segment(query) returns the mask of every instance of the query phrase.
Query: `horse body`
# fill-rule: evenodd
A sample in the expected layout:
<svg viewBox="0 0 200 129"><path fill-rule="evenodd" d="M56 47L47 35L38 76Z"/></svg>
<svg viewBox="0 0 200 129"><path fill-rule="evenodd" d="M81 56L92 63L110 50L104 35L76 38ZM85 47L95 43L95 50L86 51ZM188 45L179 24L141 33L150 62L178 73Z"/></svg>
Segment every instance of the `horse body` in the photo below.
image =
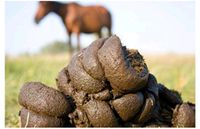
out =
<svg viewBox="0 0 200 129"><path fill-rule="evenodd" d="M41 2L40 2L38 10L36 14L35 19L36 23L39 23L43 17L45 17L49 12L53 12L60 16L65 26L66 30L67 33L69 37L68 42L69 42L70 50L71 52L71 34L76 32L77 36L77 46L79 50L80 48L80 33L97 33L99 37L102 37L101 33L101 29L104 27L108 28L109 36L111 35L111 15L107 9L103 7L98 5L92 6L82 6L74 2L72 3L63 4L56 2L47 1L43 1Z"/></svg>
<svg viewBox="0 0 200 129"><path fill-rule="evenodd" d="M69 20L68 19L72 19L73 22L75 22L75 25L71 28L78 26L78 29L80 29L80 32L87 33L99 32L101 29L101 28L105 26L106 27L111 28L111 23L108 23L112 20L108 20L109 15L105 8L98 6L94 6L82 7L80 6L75 9L77 11L71 10L75 12L70 13L73 15L71 16L67 16L67 19L66 21L72 22ZM72 31L74 32L73 29ZM66 25L68 25L67 23ZM76 14L73 14L74 13Z"/></svg>

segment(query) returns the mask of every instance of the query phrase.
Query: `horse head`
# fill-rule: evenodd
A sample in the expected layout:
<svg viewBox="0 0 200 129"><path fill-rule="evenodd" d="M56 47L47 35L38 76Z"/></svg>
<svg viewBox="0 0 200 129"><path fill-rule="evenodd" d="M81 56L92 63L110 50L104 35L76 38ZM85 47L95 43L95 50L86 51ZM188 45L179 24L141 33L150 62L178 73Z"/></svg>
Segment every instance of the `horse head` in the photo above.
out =
<svg viewBox="0 0 200 129"><path fill-rule="evenodd" d="M40 1L39 4L35 17L35 23L38 24L49 12L53 11L53 2L51 1Z"/></svg>

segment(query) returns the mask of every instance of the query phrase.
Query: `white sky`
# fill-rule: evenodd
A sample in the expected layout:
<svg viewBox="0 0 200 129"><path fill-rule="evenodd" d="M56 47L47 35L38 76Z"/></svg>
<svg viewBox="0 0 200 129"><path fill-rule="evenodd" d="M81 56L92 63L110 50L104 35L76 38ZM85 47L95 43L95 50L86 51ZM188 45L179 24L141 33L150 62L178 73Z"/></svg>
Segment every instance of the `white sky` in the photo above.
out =
<svg viewBox="0 0 200 129"><path fill-rule="evenodd" d="M101 4L108 8L112 14L113 22L113 33L117 35L121 38L123 44L130 48L134 48L138 49L143 52L164 52L187 53L195 53L195 6L194 2L184 1L170 1L166 2L156 1L125 1L121 0L116 2L112 1L105 2L95 1L89 2L85 0L78 3L85 5L97 4ZM5 5L6 35L6 53L11 54L17 54L25 52L36 52L43 46L48 43L57 40L67 41L68 37L65 32L65 29L59 17L52 13L45 17L43 21L37 26L34 22L34 16L37 9L38 2L33 2L23 1L21 2L7 1ZM82 34L81 37L81 45L85 47L91 43L95 38L95 36L91 34L90 35ZM73 35L73 43L77 42L76 41L76 37L77 36Z"/></svg>

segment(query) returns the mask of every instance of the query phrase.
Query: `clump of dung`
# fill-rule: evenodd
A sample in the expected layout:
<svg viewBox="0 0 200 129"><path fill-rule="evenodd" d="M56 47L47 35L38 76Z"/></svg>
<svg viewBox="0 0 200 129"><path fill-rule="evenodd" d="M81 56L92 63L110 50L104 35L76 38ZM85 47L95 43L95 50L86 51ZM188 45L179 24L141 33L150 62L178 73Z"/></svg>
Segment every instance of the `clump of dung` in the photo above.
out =
<svg viewBox="0 0 200 129"><path fill-rule="evenodd" d="M66 126L79 127L170 127L175 126L194 127L195 119L193 109L195 109L195 105L185 106L181 98L180 94L175 91L170 90L163 85L158 83L155 76L150 73L142 55L136 49L127 49L121 42L117 36L112 36L108 38L102 38L95 41L89 46L74 55L69 64L59 72L56 80L57 86L60 92L49 88L40 83L28 83L22 88L19 96L19 103L24 107L21 111L21 115L22 127L26 127L27 117L29 113L30 121L27 127L34 127L34 125L39 125L36 127L51 127L55 126L60 127ZM194 121L187 123L187 119L191 119ZM184 119L179 117L184 116Z"/></svg>
<svg viewBox="0 0 200 129"><path fill-rule="evenodd" d="M176 107L174 111L173 110L173 115L172 122L174 127L194 127L195 125L195 109L193 104L189 103L184 103L182 104L176 105Z"/></svg>
<svg viewBox="0 0 200 129"><path fill-rule="evenodd" d="M69 101L64 94L52 88L48 87L43 84L39 82L30 82L25 84L24 84L20 91L19 96L19 103L22 107L23 106L19 113L21 120L21 127L57 127L64 126L67 122L67 116L72 110L72 106Z"/></svg>

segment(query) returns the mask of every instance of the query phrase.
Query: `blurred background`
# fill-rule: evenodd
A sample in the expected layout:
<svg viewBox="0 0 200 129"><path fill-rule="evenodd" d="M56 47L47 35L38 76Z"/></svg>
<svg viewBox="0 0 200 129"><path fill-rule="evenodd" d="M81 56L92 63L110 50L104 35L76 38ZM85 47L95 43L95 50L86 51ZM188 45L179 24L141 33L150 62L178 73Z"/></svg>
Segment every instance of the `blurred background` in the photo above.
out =
<svg viewBox="0 0 200 129"><path fill-rule="evenodd" d="M130 1L125 2L121 1L113 2L115 1L96 1L78 1L79 4L84 5L95 5L97 4L105 6L111 12L113 21L113 34L117 34L125 45L130 48L136 48L143 52L163 52L186 53L194 53L194 2L187 2L189 1L182 2L174 1L176 2L163 1L165 2L154 1L150 2ZM38 2L34 1L33 2L19 1L16 2L12 1L7 1L5 5L6 13L6 53L14 55L24 53L36 53L44 46L55 41L60 41L64 42L67 41L67 38L64 26L61 21L61 19L57 15L53 13L46 16L42 22L37 26L34 22L34 17L38 6ZM94 34L81 34L82 47L86 47L96 38ZM74 35L72 39L74 43L73 45L76 45L76 39Z"/></svg>
<svg viewBox="0 0 200 129"><path fill-rule="evenodd" d="M119 0L115 2L113 1L82 0L77 2L82 5L101 5L105 7L111 12L112 18L112 33L120 37L123 44L130 48L138 49L146 61L150 71L152 73L157 77L158 82L162 83L169 88L179 91L185 101L190 101L195 103L195 19L195 3L191 1L142 1L128 1ZM6 65L5 69L6 75L5 89L6 99L6 114L5 123L6 127L19 127L18 114L20 107L18 104L17 99L20 87L27 81L40 81L52 87L56 88L55 79L60 70L69 63L68 46L66 45L68 38L66 31L60 17L53 13L51 13L44 18L38 26L34 22L34 17L38 7L38 2L34 1L5 1L5 25L6 45ZM86 47L98 37L94 34L81 34L80 40L82 48ZM72 45L76 47L76 35L72 34ZM66 1L61 3L67 3L72 1Z"/></svg>

